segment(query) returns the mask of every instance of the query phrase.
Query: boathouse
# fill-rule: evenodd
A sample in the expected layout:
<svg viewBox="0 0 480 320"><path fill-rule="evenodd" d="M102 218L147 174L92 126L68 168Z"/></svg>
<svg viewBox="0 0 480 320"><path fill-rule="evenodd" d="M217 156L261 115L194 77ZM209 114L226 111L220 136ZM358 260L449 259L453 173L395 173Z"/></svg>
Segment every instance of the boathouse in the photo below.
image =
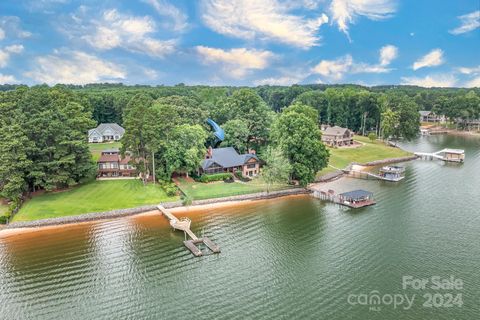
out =
<svg viewBox="0 0 480 320"><path fill-rule="evenodd" d="M339 203L353 208L358 208L375 204L373 197L373 193L365 190L356 190L352 191L339 194L338 199L339 199Z"/></svg>
<svg viewBox="0 0 480 320"><path fill-rule="evenodd" d="M441 154L442 152L445 161L456 162L463 162L465 157L464 150L458 149L451 149L447 148L440 151Z"/></svg>
<svg viewBox="0 0 480 320"><path fill-rule="evenodd" d="M396 166L383 166L379 171L379 175L383 180L396 182L402 180L404 177L405 169L404 167Z"/></svg>

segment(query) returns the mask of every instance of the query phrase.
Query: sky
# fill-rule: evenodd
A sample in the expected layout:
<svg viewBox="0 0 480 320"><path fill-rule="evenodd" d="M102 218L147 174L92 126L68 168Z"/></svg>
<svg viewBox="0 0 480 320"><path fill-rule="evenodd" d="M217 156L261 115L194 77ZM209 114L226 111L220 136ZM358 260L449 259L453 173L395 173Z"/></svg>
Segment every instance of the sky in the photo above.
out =
<svg viewBox="0 0 480 320"><path fill-rule="evenodd" d="M173 85L179 83L190 85L282 85L324 83L351 83L369 86L402 84L429 87L480 87L480 0L196 0L1 0L0 5L0 83L46 84L53 85L57 83L80 84L104 82L121 82L127 84Z"/></svg>

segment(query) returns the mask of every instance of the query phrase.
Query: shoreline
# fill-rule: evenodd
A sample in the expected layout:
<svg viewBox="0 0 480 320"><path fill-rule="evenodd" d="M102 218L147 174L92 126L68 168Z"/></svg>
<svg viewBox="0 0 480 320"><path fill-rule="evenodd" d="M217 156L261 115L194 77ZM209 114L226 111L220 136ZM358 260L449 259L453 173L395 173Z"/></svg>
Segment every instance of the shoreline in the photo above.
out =
<svg viewBox="0 0 480 320"><path fill-rule="evenodd" d="M13 235L26 232L32 232L72 226L88 224L101 221L107 221L121 218L137 216L146 216L155 214L159 214L155 204L136 208L114 210L105 212L90 213L79 215L38 220L21 222L14 222L0 229L0 239ZM305 188L296 188L277 191L256 193L222 198L216 198L194 201L192 205L186 206L179 202L173 202L163 203L164 207L172 211L172 213L189 213L206 210L241 205L283 197L288 197L304 195L308 195L312 192Z"/></svg>

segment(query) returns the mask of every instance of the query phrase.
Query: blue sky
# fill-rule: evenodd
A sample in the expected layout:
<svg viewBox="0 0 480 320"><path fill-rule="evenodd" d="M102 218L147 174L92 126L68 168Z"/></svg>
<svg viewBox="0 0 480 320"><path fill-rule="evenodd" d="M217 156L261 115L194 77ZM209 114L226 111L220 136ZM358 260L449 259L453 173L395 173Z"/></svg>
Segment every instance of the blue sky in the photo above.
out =
<svg viewBox="0 0 480 320"><path fill-rule="evenodd" d="M290 85L296 83L354 83L366 85L397 84L410 84L428 87L437 86L480 87L480 0L474 0L266 0L131 0L127 1L59 0L2 0L0 4L0 83L48 84L65 83L122 82L128 84L162 84L257 85L267 84Z"/></svg>

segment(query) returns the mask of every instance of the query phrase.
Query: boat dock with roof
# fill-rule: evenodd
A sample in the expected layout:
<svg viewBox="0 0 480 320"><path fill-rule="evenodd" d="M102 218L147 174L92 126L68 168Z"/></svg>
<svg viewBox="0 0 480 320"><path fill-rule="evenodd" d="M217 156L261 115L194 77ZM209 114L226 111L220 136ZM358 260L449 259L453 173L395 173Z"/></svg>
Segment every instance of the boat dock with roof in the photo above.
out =
<svg viewBox="0 0 480 320"><path fill-rule="evenodd" d="M465 157L464 150L462 149L454 149L446 148L439 151L431 153L425 152L415 152L415 155L422 159L427 160L434 160L436 159L448 162L455 162L460 163L464 162Z"/></svg>
<svg viewBox="0 0 480 320"><path fill-rule="evenodd" d="M359 208L377 204L373 197L373 193L365 190L360 189L338 194L333 190L330 189L326 191L322 190L314 190L313 195L314 197L352 208Z"/></svg>

